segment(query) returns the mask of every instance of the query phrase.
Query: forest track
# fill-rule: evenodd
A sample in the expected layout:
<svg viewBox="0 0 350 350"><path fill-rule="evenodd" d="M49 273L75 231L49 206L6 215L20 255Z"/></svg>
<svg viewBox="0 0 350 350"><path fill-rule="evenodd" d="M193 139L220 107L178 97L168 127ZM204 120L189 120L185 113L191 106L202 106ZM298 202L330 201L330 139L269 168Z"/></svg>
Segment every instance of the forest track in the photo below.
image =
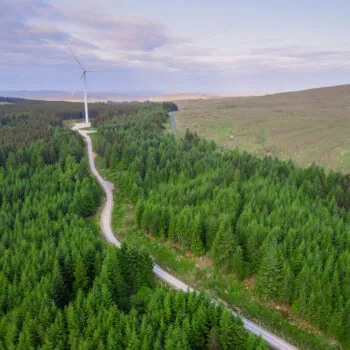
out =
<svg viewBox="0 0 350 350"><path fill-rule="evenodd" d="M73 126L72 130L78 131L79 134L83 136L87 144L89 163L91 171L96 178L106 194L106 200L101 215L100 223L102 232L106 240L120 249L121 244L115 237L112 231L111 220L112 222L113 198L113 184L105 180L96 169L94 159L95 156L93 152L91 139L89 135L91 133L95 133L95 131L85 130L91 125L83 123L80 123ZM294 350L298 349L281 338L266 330L257 324L234 312L232 313L236 316L239 316L242 320L246 329L251 332L263 338L272 348L282 350ZM187 292L191 292L195 290L183 282L179 280L164 270L159 265L155 264L153 270L156 276L175 289Z"/></svg>

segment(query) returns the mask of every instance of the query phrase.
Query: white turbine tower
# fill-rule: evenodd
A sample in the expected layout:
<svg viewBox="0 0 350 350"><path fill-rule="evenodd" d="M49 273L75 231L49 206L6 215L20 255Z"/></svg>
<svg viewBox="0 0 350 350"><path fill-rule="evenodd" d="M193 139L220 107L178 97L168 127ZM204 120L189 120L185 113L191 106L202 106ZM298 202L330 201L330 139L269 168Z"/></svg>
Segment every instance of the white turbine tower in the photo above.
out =
<svg viewBox="0 0 350 350"><path fill-rule="evenodd" d="M70 50L75 60L79 66L82 72L80 78L76 87L73 91L72 93L72 97L76 89L79 85L82 79L84 80L84 96L85 114L85 123L90 125L89 121L88 106L87 97L86 78L86 73L90 72L94 72L92 71L86 70L79 60L78 59L71 48L69 47Z"/></svg>

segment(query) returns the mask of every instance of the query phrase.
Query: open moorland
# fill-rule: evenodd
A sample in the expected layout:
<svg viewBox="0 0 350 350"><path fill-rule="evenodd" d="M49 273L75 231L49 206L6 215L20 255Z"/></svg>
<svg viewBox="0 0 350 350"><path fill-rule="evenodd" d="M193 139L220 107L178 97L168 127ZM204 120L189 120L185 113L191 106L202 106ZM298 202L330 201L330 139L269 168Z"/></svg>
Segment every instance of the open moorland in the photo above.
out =
<svg viewBox="0 0 350 350"><path fill-rule="evenodd" d="M231 148L237 148L259 156L277 156L283 159L291 159L300 166L308 166L314 162L329 170L333 169L345 173L350 172L350 145L349 141L350 129L350 85L323 88L255 97L237 97L206 100L176 101L180 110L176 115L178 129L184 131L188 129L196 131L198 135L214 140Z"/></svg>

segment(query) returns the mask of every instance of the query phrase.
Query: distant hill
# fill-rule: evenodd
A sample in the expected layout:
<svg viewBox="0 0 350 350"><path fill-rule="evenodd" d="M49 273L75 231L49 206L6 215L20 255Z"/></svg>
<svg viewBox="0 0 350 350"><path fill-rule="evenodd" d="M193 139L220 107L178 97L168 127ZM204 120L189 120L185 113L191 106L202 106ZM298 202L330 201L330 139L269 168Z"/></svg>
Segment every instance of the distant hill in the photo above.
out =
<svg viewBox="0 0 350 350"><path fill-rule="evenodd" d="M148 101L156 102L171 101L215 100L218 102L223 99L236 101L236 99L257 98L262 98L266 101L286 101L284 102L301 100L305 99L316 102L320 100L329 99L338 101L345 98L350 95L350 85L342 85L340 86L317 88L299 91L286 92L266 95L261 93L257 94L242 93L222 94L183 93L169 94L154 91L146 92L114 93L116 92L88 92L89 100L93 102L105 102L109 101L118 102L126 102L137 101L141 102ZM36 91L26 90L13 91L9 90L0 90L0 96L15 98L22 98L35 100L58 101L64 101L79 102L83 100L83 91L76 92L72 98L71 92L50 90L40 90Z"/></svg>
<svg viewBox="0 0 350 350"><path fill-rule="evenodd" d="M22 101L24 100L20 98L10 97L1 97L0 95L0 102L1 104L5 104L9 103L9 104L13 103L17 103Z"/></svg>
<svg viewBox="0 0 350 350"><path fill-rule="evenodd" d="M102 92L88 92L89 101L94 102L130 102L134 101L141 102L149 101L154 102L160 102L178 100L204 100L221 98L221 95L209 94L189 93L167 94L157 92L141 93L124 93ZM54 101L60 101L79 102L83 101L83 92L76 92L72 98L71 93L66 91L53 91L49 90L33 91L22 90L22 91L0 91L0 96L6 96L14 98L23 98L35 100Z"/></svg>
<svg viewBox="0 0 350 350"><path fill-rule="evenodd" d="M209 104L215 100L215 103L220 103L224 100L227 104L231 101L234 103L238 101L250 101L253 99L268 103L273 101L279 103L295 103L301 100L313 103L317 103L322 101L327 104L330 103L339 104L340 101L350 101L350 84L342 85L309 89L305 90L285 92L270 94L257 94L250 95L246 94L238 95L231 94L221 95L202 95L188 94L189 98L175 98L180 95L173 95L175 101L186 100L207 100Z"/></svg>
<svg viewBox="0 0 350 350"><path fill-rule="evenodd" d="M25 90L19 91L10 91L0 90L0 96L6 96L14 98L22 98L34 100L55 101L62 101L79 102L83 101L83 92L79 91L75 93L72 98L71 92L63 91L39 90L41 91L29 91ZM152 94L148 95L140 93L123 93L101 92L89 92L88 95L89 101L94 102L102 102L113 101L117 102L130 101L143 101L148 99Z"/></svg>
<svg viewBox="0 0 350 350"><path fill-rule="evenodd" d="M314 162L326 168L350 173L350 85L340 85L342 86L326 87L294 92L288 92L262 96L217 98L204 100L181 100L175 102L179 107L180 111L176 116L179 129L184 131L188 128L195 131L200 135L226 145L232 148L238 148L260 156L272 155L285 159L291 159L300 165L306 166Z"/></svg>
<svg viewBox="0 0 350 350"><path fill-rule="evenodd" d="M288 92L262 96L261 98L266 102L270 102L274 101L280 103L289 103L294 104L299 102L302 103L317 104L329 106L331 105L336 106L350 106L350 84L343 85L310 89L306 90Z"/></svg>

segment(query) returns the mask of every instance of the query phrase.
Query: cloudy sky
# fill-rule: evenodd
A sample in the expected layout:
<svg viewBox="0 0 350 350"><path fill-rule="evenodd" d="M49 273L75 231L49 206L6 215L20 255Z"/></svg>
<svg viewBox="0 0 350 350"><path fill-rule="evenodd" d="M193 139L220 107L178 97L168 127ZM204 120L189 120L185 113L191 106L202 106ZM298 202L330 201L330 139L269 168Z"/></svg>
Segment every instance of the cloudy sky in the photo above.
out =
<svg viewBox="0 0 350 350"><path fill-rule="evenodd" d="M171 93L185 92L222 93L259 93L291 90L350 83L350 2L346 0L323 1L317 0L292 1L286 0L191 0L99 0L1 0L0 21L0 90L62 90L71 91L79 78L79 70L67 46L71 47L87 69L102 70L88 76L89 91L98 91L146 93L150 92Z"/></svg>

